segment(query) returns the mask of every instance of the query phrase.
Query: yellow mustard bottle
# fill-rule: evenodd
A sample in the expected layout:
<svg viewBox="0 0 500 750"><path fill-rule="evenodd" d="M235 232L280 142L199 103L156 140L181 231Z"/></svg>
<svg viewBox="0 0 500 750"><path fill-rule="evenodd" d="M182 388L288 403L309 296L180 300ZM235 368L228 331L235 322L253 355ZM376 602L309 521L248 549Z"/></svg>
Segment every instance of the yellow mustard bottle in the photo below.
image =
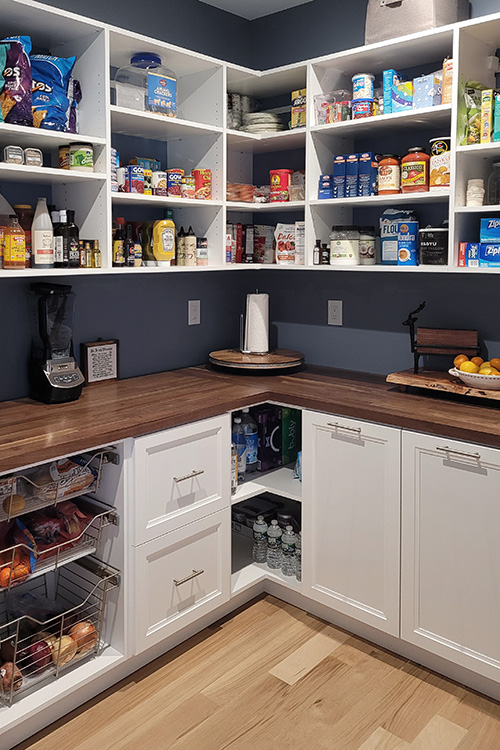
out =
<svg viewBox="0 0 500 750"><path fill-rule="evenodd" d="M175 258L175 248L176 230L172 210L166 208L164 218L155 222L153 229L153 253L158 265L173 265Z"/></svg>

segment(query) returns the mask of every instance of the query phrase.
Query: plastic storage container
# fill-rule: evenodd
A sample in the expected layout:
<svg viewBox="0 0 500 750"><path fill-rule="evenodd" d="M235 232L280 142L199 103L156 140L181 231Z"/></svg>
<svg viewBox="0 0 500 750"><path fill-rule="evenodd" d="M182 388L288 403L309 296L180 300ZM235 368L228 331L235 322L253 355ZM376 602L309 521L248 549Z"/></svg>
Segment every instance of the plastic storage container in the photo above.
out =
<svg viewBox="0 0 500 750"><path fill-rule="evenodd" d="M177 110L177 85L175 73L162 65L160 56L153 53L142 52L134 55L131 59L130 65L120 68L116 74L116 102L117 106L144 111L149 111L176 118Z"/></svg>
<svg viewBox="0 0 500 750"><path fill-rule="evenodd" d="M330 236L330 265L359 265L359 232L356 227L347 225L348 226L333 226Z"/></svg>

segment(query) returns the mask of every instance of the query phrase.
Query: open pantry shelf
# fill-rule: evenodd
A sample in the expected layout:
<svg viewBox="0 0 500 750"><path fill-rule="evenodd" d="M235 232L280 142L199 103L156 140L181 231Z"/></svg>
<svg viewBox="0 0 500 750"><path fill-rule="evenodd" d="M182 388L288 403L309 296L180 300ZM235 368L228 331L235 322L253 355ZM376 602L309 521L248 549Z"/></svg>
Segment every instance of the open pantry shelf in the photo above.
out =
<svg viewBox="0 0 500 750"><path fill-rule="evenodd" d="M322 200L314 199L309 201L310 206L336 206L340 207L355 206L369 206L393 204L402 205L411 205L415 203L444 203L449 201L449 190L441 192L431 192L411 193L391 195L381 195L340 199L330 199Z"/></svg>
<svg viewBox="0 0 500 750"><path fill-rule="evenodd" d="M42 148L53 148L61 145L80 142L91 143L95 145L105 145L107 142L106 138L83 134L77 134L16 125L3 122L0 125L0 139L3 141L9 140L17 145L23 146L30 146Z"/></svg>
<svg viewBox="0 0 500 750"><path fill-rule="evenodd" d="M274 133L253 134L230 129L227 132L227 142L228 148L237 150L243 153L254 153L275 152L292 149L305 148L306 140L306 128L298 128L296 129Z"/></svg>
<svg viewBox="0 0 500 750"><path fill-rule="evenodd" d="M286 576L279 570L271 569L265 564L256 563L252 561L252 549L253 543L251 538L232 531L232 562L231 585L231 594L234 595L243 591L258 583L267 579L276 581L290 589L299 592L302 590L302 584L294 577L290 576Z"/></svg>
<svg viewBox="0 0 500 750"><path fill-rule="evenodd" d="M432 107L405 111L372 117L327 124L311 126L311 132L316 133L346 136L348 134L354 137L359 135L384 134L388 131L392 132L397 129L418 130L440 125L449 127L451 119L451 105L444 104Z"/></svg>
<svg viewBox="0 0 500 750"><path fill-rule="evenodd" d="M249 212L282 212L303 211L305 208L305 201L299 201L278 202L270 203L256 203L240 202L226 201L226 207L228 211Z"/></svg>
<svg viewBox="0 0 500 750"><path fill-rule="evenodd" d="M266 491L300 502L302 498L302 486L299 480L293 478L293 466L287 466L263 473L257 472L251 475L251 479L248 479L238 487L237 491L232 497L232 504L234 504L258 495Z"/></svg>
<svg viewBox="0 0 500 750"><path fill-rule="evenodd" d="M49 167L33 167L26 165L22 165L6 163L0 163L0 180L3 181L33 183L52 183L57 184L80 183L90 182L103 183L107 178L107 174L99 172L82 172Z"/></svg>
<svg viewBox="0 0 500 750"><path fill-rule="evenodd" d="M131 110L111 104L110 110L111 116L111 129L113 133L128 135L145 139L158 140L163 142L173 139L224 132L221 127L202 124L179 118L173 118L153 113Z"/></svg>
<svg viewBox="0 0 500 750"><path fill-rule="evenodd" d="M186 198L178 198L166 196L161 196L145 195L138 193L126 193L115 192L111 193L113 205L126 205L130 204L145 205L152 205L170 207L213 207L221 207L224 202L217 200L201 200Z"/></svg>

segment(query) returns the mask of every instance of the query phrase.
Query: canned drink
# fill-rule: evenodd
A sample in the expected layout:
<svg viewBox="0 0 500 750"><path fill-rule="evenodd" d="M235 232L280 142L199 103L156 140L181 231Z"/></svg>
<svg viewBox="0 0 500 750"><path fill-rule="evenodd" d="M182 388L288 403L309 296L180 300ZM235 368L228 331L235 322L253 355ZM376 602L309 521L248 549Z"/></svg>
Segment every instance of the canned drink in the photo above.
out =
<svg viewBox="0 0 500 750"><path fill-rule="evenodd" d="M167 193L169 197L181 197L181 181L184 176L184 170L180 169L168 169L166 175L167 173Z"/></svg>
<svg viewBox="0 0 500 750"><path fill-rule="evenodd" d="M397 223L398 245L398 250L397 265L414 266L418 266L417 247L418 234L419 226L418 221L400 221Z"/></svg>
<svg viewBox="0 0 500 750"><path fill-rule="evenodd" d="M195 199L195 178L191 176L188 176L181 179L181 196L184 198Z"/></svg>
<svg viewBox="0 0 500 750"><path fill-rule="evenodd" d="M118 192L129 192L126 190L127 168L125 167L120 167L116 169L116 179L118 187Z"/></svg>
<svg viewBox="0 0 500 750"><path fill-rule="evenodd" d="M167 173L162 171L154 171L152 174L152 183L153 195L163 196L167 196Z"/></svg>
<svg viewBox="0 0 500 750"><path fill-rule="evenodd" d="M192 172L195 182L195 198L202 200L211 200L212 174L211 169L193 169Z"/></svg>

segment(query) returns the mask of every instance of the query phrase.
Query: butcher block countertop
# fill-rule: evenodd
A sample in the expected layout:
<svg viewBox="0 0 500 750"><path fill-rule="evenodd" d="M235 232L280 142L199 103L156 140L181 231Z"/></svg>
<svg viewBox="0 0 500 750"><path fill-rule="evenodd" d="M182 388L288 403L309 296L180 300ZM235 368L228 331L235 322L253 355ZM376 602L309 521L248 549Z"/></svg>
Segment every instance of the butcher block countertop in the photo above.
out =
<svg viewBox="0 0 500 750"><path fill-rule="evenodd" d="M428 394L401 393L397 388L386 383L383 376L310 366L299 372L287 375L245 376L220 373L200 366L95 385L85 388L79 401L62 405L45 405L26 399L0 403L0 473L32 464L172 427L265 401L270 401L442 436L500 448L500 407Z"/></svg>

